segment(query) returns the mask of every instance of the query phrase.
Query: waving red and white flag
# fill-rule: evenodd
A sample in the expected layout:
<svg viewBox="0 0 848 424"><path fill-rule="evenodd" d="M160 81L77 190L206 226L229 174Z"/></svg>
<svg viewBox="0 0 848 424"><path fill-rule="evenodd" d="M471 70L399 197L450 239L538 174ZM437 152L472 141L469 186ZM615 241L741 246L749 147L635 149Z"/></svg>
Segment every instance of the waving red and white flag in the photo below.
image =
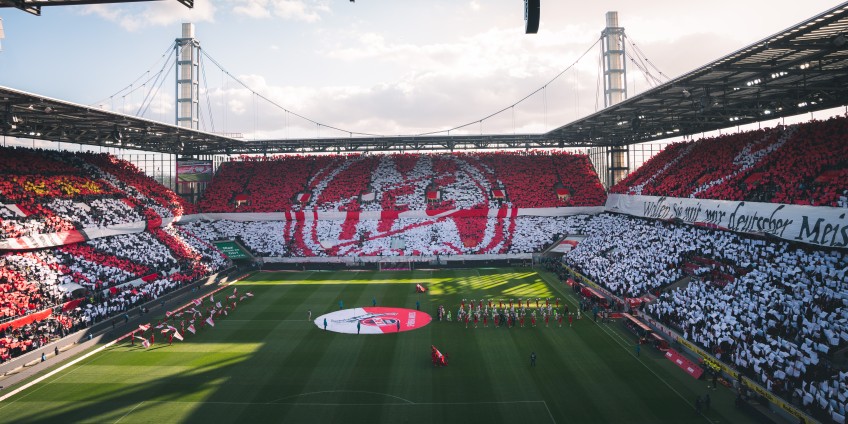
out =
<svg viewBox="0 0 848 424"><path fill-rule="evenodd" d="M186 329L189 331L193 334L196 334L196 331L194 325L192 324Z"/></svg>
<svg viewBox="0 0 848 424"><path fill-rule="evenodd" d="M248 297L252 297L254 296L251 292L247 292L246 294Z"/></svg>
<svg viewBox="0 0 848 424"><path fill-rule="evenodd" d="M172 327L169 327L169 329L173 330L174 334L173 333L174 338L179 339L177 340L183 341L184 339L183 337L176 328Z"/></svg>
<svg viewBox="0 0 848 424"><path fill-rule="evenodd" d="M173 312L171 311L166 311L166 317L170 318L173 314Z"/></svg>
<svg viewBox="0 0 848 424"><path fill-rule="evenodd" d="M211 316L204 321L209 325L209 326L214 327L214 322L212 318L212 316Z"/></svg>
<svg viewBox="0 0 848 424"><path fill-rule="evenodd" d="M194 299L193 302L195 306L200 306L202 303L202 299Z"/></svg>
<svg viewBox="0 0 848 424"><path fill-rule="evenodd" d="M143 332L145 332L150 329L150 324L142 324L144 325L139 325L139 329Z"/></svg>
<svg viewBox="0 0 848 424"><path fill-rule="evenodd" d="M150 343L146 338L139 336L135 336L135 338L141 340L142 345L144 348L148 348L150 347Z"/></svg>

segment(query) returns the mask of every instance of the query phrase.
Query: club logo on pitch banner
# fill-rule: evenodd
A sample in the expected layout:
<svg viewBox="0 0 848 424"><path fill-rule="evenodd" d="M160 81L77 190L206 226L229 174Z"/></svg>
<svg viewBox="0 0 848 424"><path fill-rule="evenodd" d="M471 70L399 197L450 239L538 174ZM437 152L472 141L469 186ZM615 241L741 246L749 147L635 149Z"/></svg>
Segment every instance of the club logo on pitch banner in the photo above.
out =
<svg viewBox="0 0 848 424"><path fill-rule="evenodd" d="M337 311L320 316L314 321L319 328L324 329L324 322L328 323L325 330L343 333L354 334L379 334L394 333L414 330L428 324L432 319L429 314L414 310L401 308L379 307L368 307L366 308L357 308Z"/></svg>
<svg viewBox="0 0 848 424"><path fill-rule="evenodd" d="M372 317L359 320L362 325L376 326L380 327L381 326L396 326L399 320L395 318L391 317Z"/></svg>

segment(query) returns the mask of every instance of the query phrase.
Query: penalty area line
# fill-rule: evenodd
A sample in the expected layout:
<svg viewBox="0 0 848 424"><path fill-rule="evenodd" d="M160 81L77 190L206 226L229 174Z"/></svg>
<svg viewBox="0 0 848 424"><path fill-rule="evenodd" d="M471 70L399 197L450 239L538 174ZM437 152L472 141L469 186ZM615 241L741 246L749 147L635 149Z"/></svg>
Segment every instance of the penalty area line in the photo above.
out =
<svg viewBox="0 0 848 424"><path fill-rule="evenodd" d="M400 397L384 393L365 391L337 390L333 390L329 391L325 391L311 392L299 394L288 396L272 401L266 402L270 404L277 403L283 400L290 399L298 397L316 395L321 394L344 393L366 394L384 396L403 401L409 404L413 404L416 403L407 399Z"/></svg>

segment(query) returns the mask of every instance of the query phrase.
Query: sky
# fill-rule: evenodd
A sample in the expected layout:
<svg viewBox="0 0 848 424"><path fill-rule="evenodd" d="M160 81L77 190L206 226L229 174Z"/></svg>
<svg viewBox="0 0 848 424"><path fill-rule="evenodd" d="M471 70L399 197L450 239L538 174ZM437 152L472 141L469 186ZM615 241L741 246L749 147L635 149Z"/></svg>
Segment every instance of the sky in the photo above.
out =
<svg viewBox="0 0 848 424"><path fill-rule="evenodd" d="M539 34L524 34L522 0L360 0L354 3L344 0L196 0L192 10L173 0L155 2L113 5L45 7L39 18L14 9L0 9L5 31L0 58L0 85L135 115L153 84L140 84L156 74L170 55L168 48L179 35L181 22L195 22L197 38L206 54L224 67L224 72L205 58L201 130L241 134L246 139L345 136L355 133L398 135L429 133L474 123L451 133L542 133L596 111L604 102L598 99L599 46L593 47L605 24L605 13L615 9L629 39L659 71L651 74L664 81L685 73L833 7L839 2L816 0L775 2L758 0L694 2L674 0L614 1L542 0ZM174 73L171 66L163 84L149 102L144 117L169 123L174 121ZM628 63L629 96L651 88L651 80ZM307 122L262 99L259 94L286 109L326 125ZM546 87L518 105L509 107L541 87ZM477 121L505 107L505 112L481 122Z"/></svg>

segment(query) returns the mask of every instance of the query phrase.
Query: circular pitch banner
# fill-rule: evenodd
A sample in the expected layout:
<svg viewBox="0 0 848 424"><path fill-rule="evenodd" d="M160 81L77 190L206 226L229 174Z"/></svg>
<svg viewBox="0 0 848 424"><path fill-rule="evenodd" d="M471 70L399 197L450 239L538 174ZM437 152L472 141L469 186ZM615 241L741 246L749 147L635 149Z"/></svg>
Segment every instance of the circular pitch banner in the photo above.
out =
<svg viewBox="0 0 848 424"><path fill-rule="evenodd" d="M366 307L341 310L319 316L314 322L320 329L324 330L324 322L326 318L326 330L335 332L351 334L384 334L415 330L423 327L430 323L432 319L429 314L411 309L386 307Z"/></svg>

